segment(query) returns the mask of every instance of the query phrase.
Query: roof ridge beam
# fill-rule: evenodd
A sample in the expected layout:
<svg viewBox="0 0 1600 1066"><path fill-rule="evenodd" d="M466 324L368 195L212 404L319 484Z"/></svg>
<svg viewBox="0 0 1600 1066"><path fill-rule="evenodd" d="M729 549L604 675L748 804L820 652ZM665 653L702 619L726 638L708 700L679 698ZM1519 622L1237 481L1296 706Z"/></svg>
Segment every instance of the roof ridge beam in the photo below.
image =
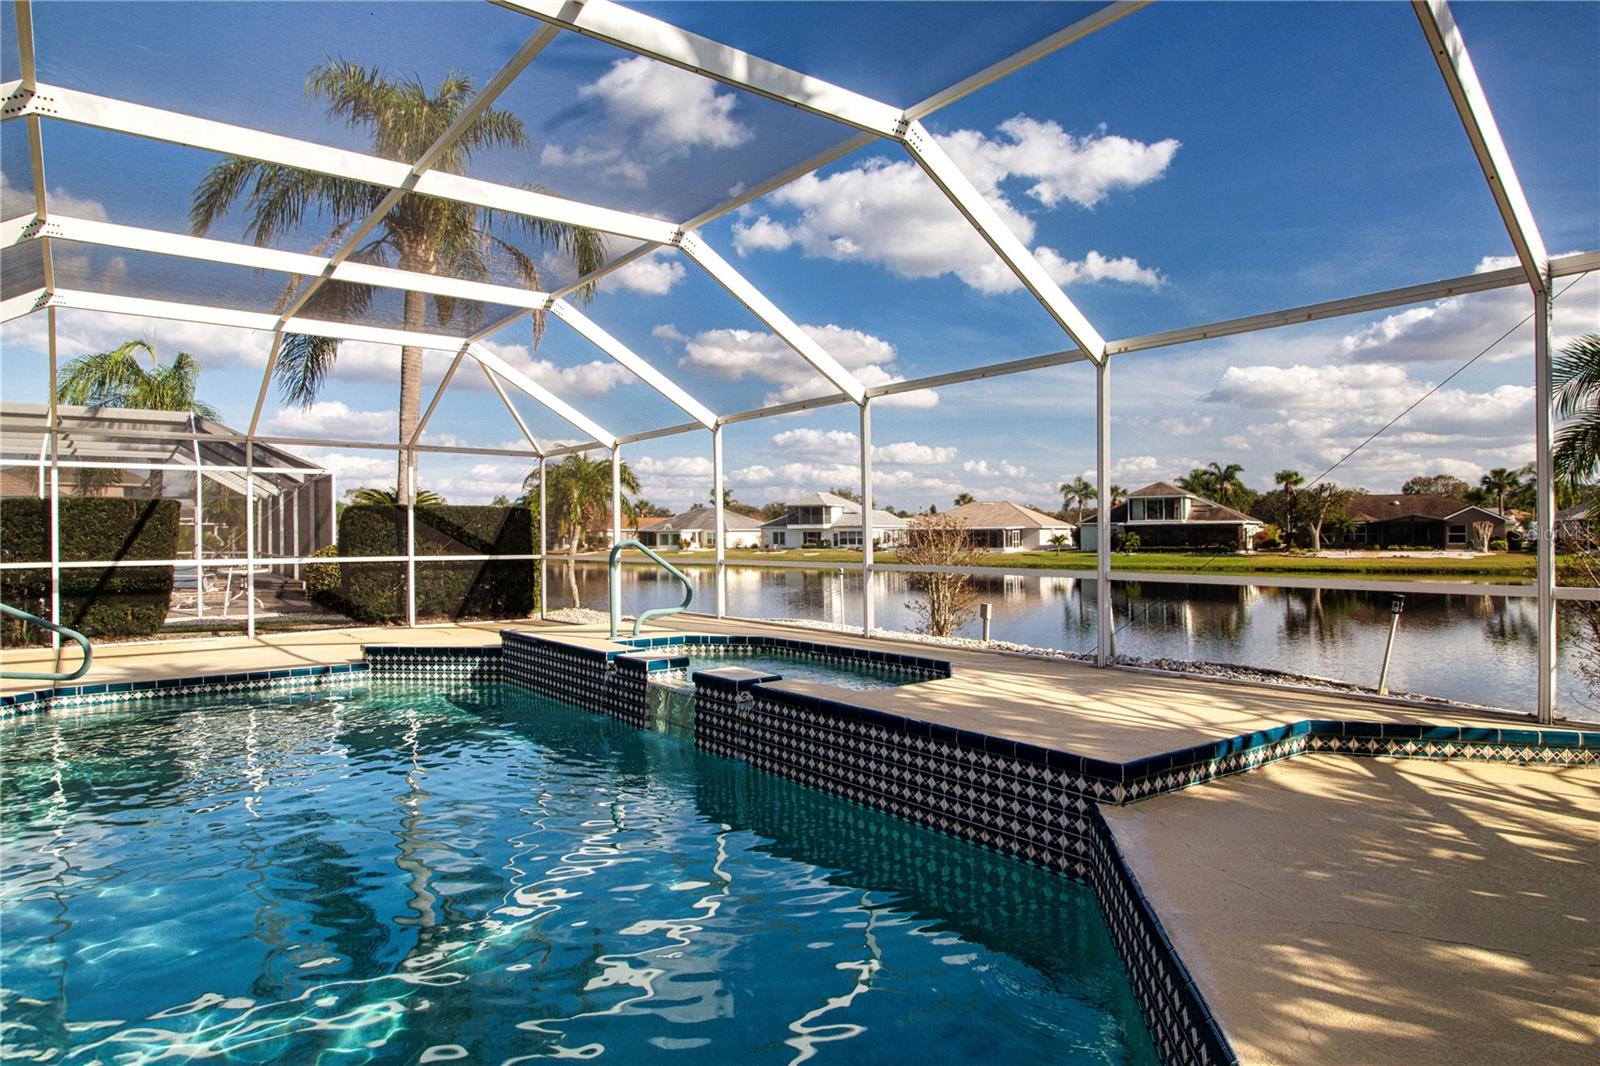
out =
<svg viewBox="0 0 1600 1066"><path fill-rule="evenodd" d="M549 311L613 360L625 368L706 428L715 428L717 415L566 300L557 298L550 304Z"/></svg>
<svg viewBox="0 0 1600 1066"><path fill-rule="evenodd" d="M1446 0L1413 0L1412 5L1488 184L1531 288L1538 294L1549 294L1549 254L1463 39Z"/></svg>
<svg viewBox="0 0 1600 1066"><path fill-rule="evenodd" d="M677 243L684 253L767 326L779 338L832 384L858 405L866 399L866 388L861 382L696 233L683 233Z"/></svg>
<svg viewBox="0 0 1600 1066"><path fill-rule="evenodd" d="M1008 57L1004 58L907 108L904 116L909 120L919 120L934 112L952 104L1006 76L1094 33L1149 5L1154 0L1117 0Z"/></svg>
<svg viewBox="0 0 1600 1066"><path fill-rule="evenodd" d="M899 108L682 29L677 26L607 0L587 0L580 5L566 0L493 0L500 6L525 13L545 22L669 64L800 109L884 137L894 137L902 114Z"/></svg>

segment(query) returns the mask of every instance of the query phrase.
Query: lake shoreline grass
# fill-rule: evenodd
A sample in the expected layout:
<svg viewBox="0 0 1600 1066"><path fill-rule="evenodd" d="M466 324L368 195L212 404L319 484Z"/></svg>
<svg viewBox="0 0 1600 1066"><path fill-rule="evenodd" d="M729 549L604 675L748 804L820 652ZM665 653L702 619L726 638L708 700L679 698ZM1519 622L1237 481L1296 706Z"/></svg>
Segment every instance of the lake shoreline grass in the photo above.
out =
<svg viewBox="0 0 1600 1066"><path fill-rule="evenodd" d="M1112 559L1113 570L1174 574L1357 575L1382 578L1437 577L1496 580L1511 583L1534 580L1536 560L1532 553L1507 552L1475 557L1425 556L1323 557L1269 553L1207 555L1202 552L1153 552L1115 553ZM1047 552L987 553L978 566L999 569L1039 569L1085 572L1095 569L1095 555L1080 551ZM774 562L809 564L822 569L861 561L860 552L836 549L794 549L783 551L734 550L726 554L728 564ZM712 566L715 561L712 551L664 551L662 556L678 566ZM894 552L877 552L875 562L892 564L899 561ZM587 553L576 557L583 562L605 561L605 554ZM629 556L627 562L648 562L640 556Z"/></svg>

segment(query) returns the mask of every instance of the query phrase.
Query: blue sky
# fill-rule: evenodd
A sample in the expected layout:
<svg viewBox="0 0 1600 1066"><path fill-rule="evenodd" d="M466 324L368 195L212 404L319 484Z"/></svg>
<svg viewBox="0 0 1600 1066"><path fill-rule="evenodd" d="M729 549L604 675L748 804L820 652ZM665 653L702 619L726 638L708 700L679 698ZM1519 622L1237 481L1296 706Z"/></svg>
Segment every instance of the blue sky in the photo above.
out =
<svg viewBox="0 0 1600 1066"><path fill-rule="evenodd" d="M924 120L1104 336L1117 338L1502 266L1511 246L1408 4L1156 4ZM1070 343L896 145L874 144L705 227L705 237L864 381L882 382L1063 349ZM1286 464L1316 474L1529 312L1527 294L1513 290L1114 359L1113 479L1130 487L1213 460L1242 462L1258 487ZM306 70L330 53L434 81L453 68L484 82L538 25L490 4L158 4L36 4L40 76L47 81L351 148L363 143L300 93ZM525 121L532 148L477 158L471 174L681 220L851 135L846 127L564 34L498 101ZM649 13L902 107L1094 10L1091 4L655 4ZM1093 375L1080 365L912 395L874 409L879 497L904 508L946 503L957 492L1051 503L1056 483L1093 466ZM1600 249L1600 4L1458 4L1457 17L1551 251ZM618 273L587 308L595 319L719 413L828 392L827 386L689 261L665 252ZM1523 328L1340 469L1335 479L1387 491L1415 473L1476 474L1532 460L1531 336ZM189 192L215 159L201 151L46 123L46 156L54 211L185 232ZM739 498L756 503L853 480L853 407L740 424L727 430L729 481ZM525 321L490 338L495 349L617 433L681 423L686 417L555 322L534 352ZM204 393L234 425L247 422L267 341L260 335L67 311L61 315L64 357L139 335L202 360ZM57 245L62 285L268 309L283 279L222 267ZM348 344L322 404L308 412L268 406L267 424L286 433L385 440L392 434L397 352ZM705 497L711 481L707 433L640 444L628 454L652 500L676 507ZM440 441L507 446L518 431L478 376L454 385L430 427ZM423 480L463 503L515 487L524 471L515 461L430 458ZM7 325L2 377L7 398L43 398L42 318ZM1600 328L1600 281L1585 278L1558 304L1558 338ZM374 454L312 449L351 484L392 480L392 463ZM0 130L9 216L30 189L20 126ZM518 407L541 438L574 439L573 430L527 401ZM284 245L304 251L324 235L310 225ZM562 282L571 272L547 257L546 280ZM239 239L237 218L212 235ZM14 40L0 59L14 78Z"/></svg>

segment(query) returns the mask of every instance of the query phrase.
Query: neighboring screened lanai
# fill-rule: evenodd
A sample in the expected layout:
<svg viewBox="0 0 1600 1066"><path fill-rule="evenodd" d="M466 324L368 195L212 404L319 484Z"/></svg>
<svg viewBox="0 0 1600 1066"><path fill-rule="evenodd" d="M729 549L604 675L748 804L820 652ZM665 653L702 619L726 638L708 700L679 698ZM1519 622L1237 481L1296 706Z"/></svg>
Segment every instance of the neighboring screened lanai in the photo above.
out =
<svg viewBox="0 0 1600 1066"><path fill-rule="evenodd" d="M542 496L550 466L581 453L685 488L682 505L711 502L722 530L728 489L757 481L859 495L861 580L908 569L874 559L873 514L929 467L1055 484L1000 457L967 458L948 443L898 439L913 419L1039 450L1079 449L1096 497L1078 501L1107 530L1114 482L1163 475L1112 442L1145 422L1174 441L1211 431L1211 421L1166 390L1174 366L1209 366L1228 337L1295 352L1315 323L1351 320L1350 367L1420 322L1475 315L1524 343L1521 389L1531 390L1537 529L1553 528L1551 337L1563 312L1593 320L1600 253L1593 205L1564 205L1559 237L1543 234L1515 163L1595 174L1594 138L1569 142L1570 159L1514 125L1548 103L1515 75L1537 53L1528 19L1484 5L1311 5L1309 10L1116 3L619 4L604 0L334 4L7 3L0 55L6 496L70 497L75 490L182 497L196 561L235 571L224 599L254 635L263 574L294 582L337 537L334 484L388 486L400 508L426 492L476 503ZM199 397L225 419L55 403L68 361L136 337L200 361ZM1594 593L1557 587L1554 544L1543 537L1533 584L1434 581L1430 591L1515 597L1536 604L1539 714L1555 708L1558 600ZM1336 376L1217 365L1208 395L1277 411L1286 435L1315 422L1286 390L1337 396ZM1174 579L1113 565L1111 537L1099 537L1092 568L1097 663L1114 664L1113 585ZM238 548L203 545L210 501L201 481L241 510ZM1229 167L1227 144L1280 145L1274 167ZM1197 114L1227 133L1220 151L1168 132ZM1391 584L1277 576L1283 587L1388 590ZM713 611L729 612L723 537L716 537ZM1443 389L1447 366L1398 382L1382 402L1403 408L1408 380ZM408 603L401 620L417 623L414 534L407 532ZM1263 578L1196 572L1193 584L1261 585ZM1391 66L1379 114L1366 73ZM770 455L749 454L759 424L772 427ZM870 594L858 619L869 637L876 627ZM1158 179L1183 195L1139 198ZM1270 188L1294 213L1261 208ZM1217 99L1188 92L1203 72ZM610 529L625 527L614 487ZM544 567L547 532L527 562ZM1298 249L1304 269L1276 266Z"/></svg>

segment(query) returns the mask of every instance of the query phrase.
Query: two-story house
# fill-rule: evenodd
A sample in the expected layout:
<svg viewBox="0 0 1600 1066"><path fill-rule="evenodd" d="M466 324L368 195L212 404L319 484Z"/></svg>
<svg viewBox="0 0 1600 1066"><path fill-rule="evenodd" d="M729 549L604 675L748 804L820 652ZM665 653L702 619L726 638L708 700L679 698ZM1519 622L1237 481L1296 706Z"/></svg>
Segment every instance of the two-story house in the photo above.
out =
<svg viewBox="0 0 1600 1066"><path fill-rule="evenodd" d="M1110 509L1112 537L1125 532L1137 534L1142 548L1221 548L1231 550L1248 550L1264 526L1260 520L1165 482L1157 482L1129 493L1127 500ZM1080 547L1086 551L1097 551L1097 516L1090 516L1080 524Z"/></svg>
<svg viewBox="0 0 1600 1066"><path fill-rule="evenodd" d="M762 547L791 548L861 547L861 507L859 503L831 493L812 494L787 503L784 515L761 526ZM880 546L890 546L902 542L907 526L906 520L887 511L873 509L872 516L874 543Z"/></svg>

